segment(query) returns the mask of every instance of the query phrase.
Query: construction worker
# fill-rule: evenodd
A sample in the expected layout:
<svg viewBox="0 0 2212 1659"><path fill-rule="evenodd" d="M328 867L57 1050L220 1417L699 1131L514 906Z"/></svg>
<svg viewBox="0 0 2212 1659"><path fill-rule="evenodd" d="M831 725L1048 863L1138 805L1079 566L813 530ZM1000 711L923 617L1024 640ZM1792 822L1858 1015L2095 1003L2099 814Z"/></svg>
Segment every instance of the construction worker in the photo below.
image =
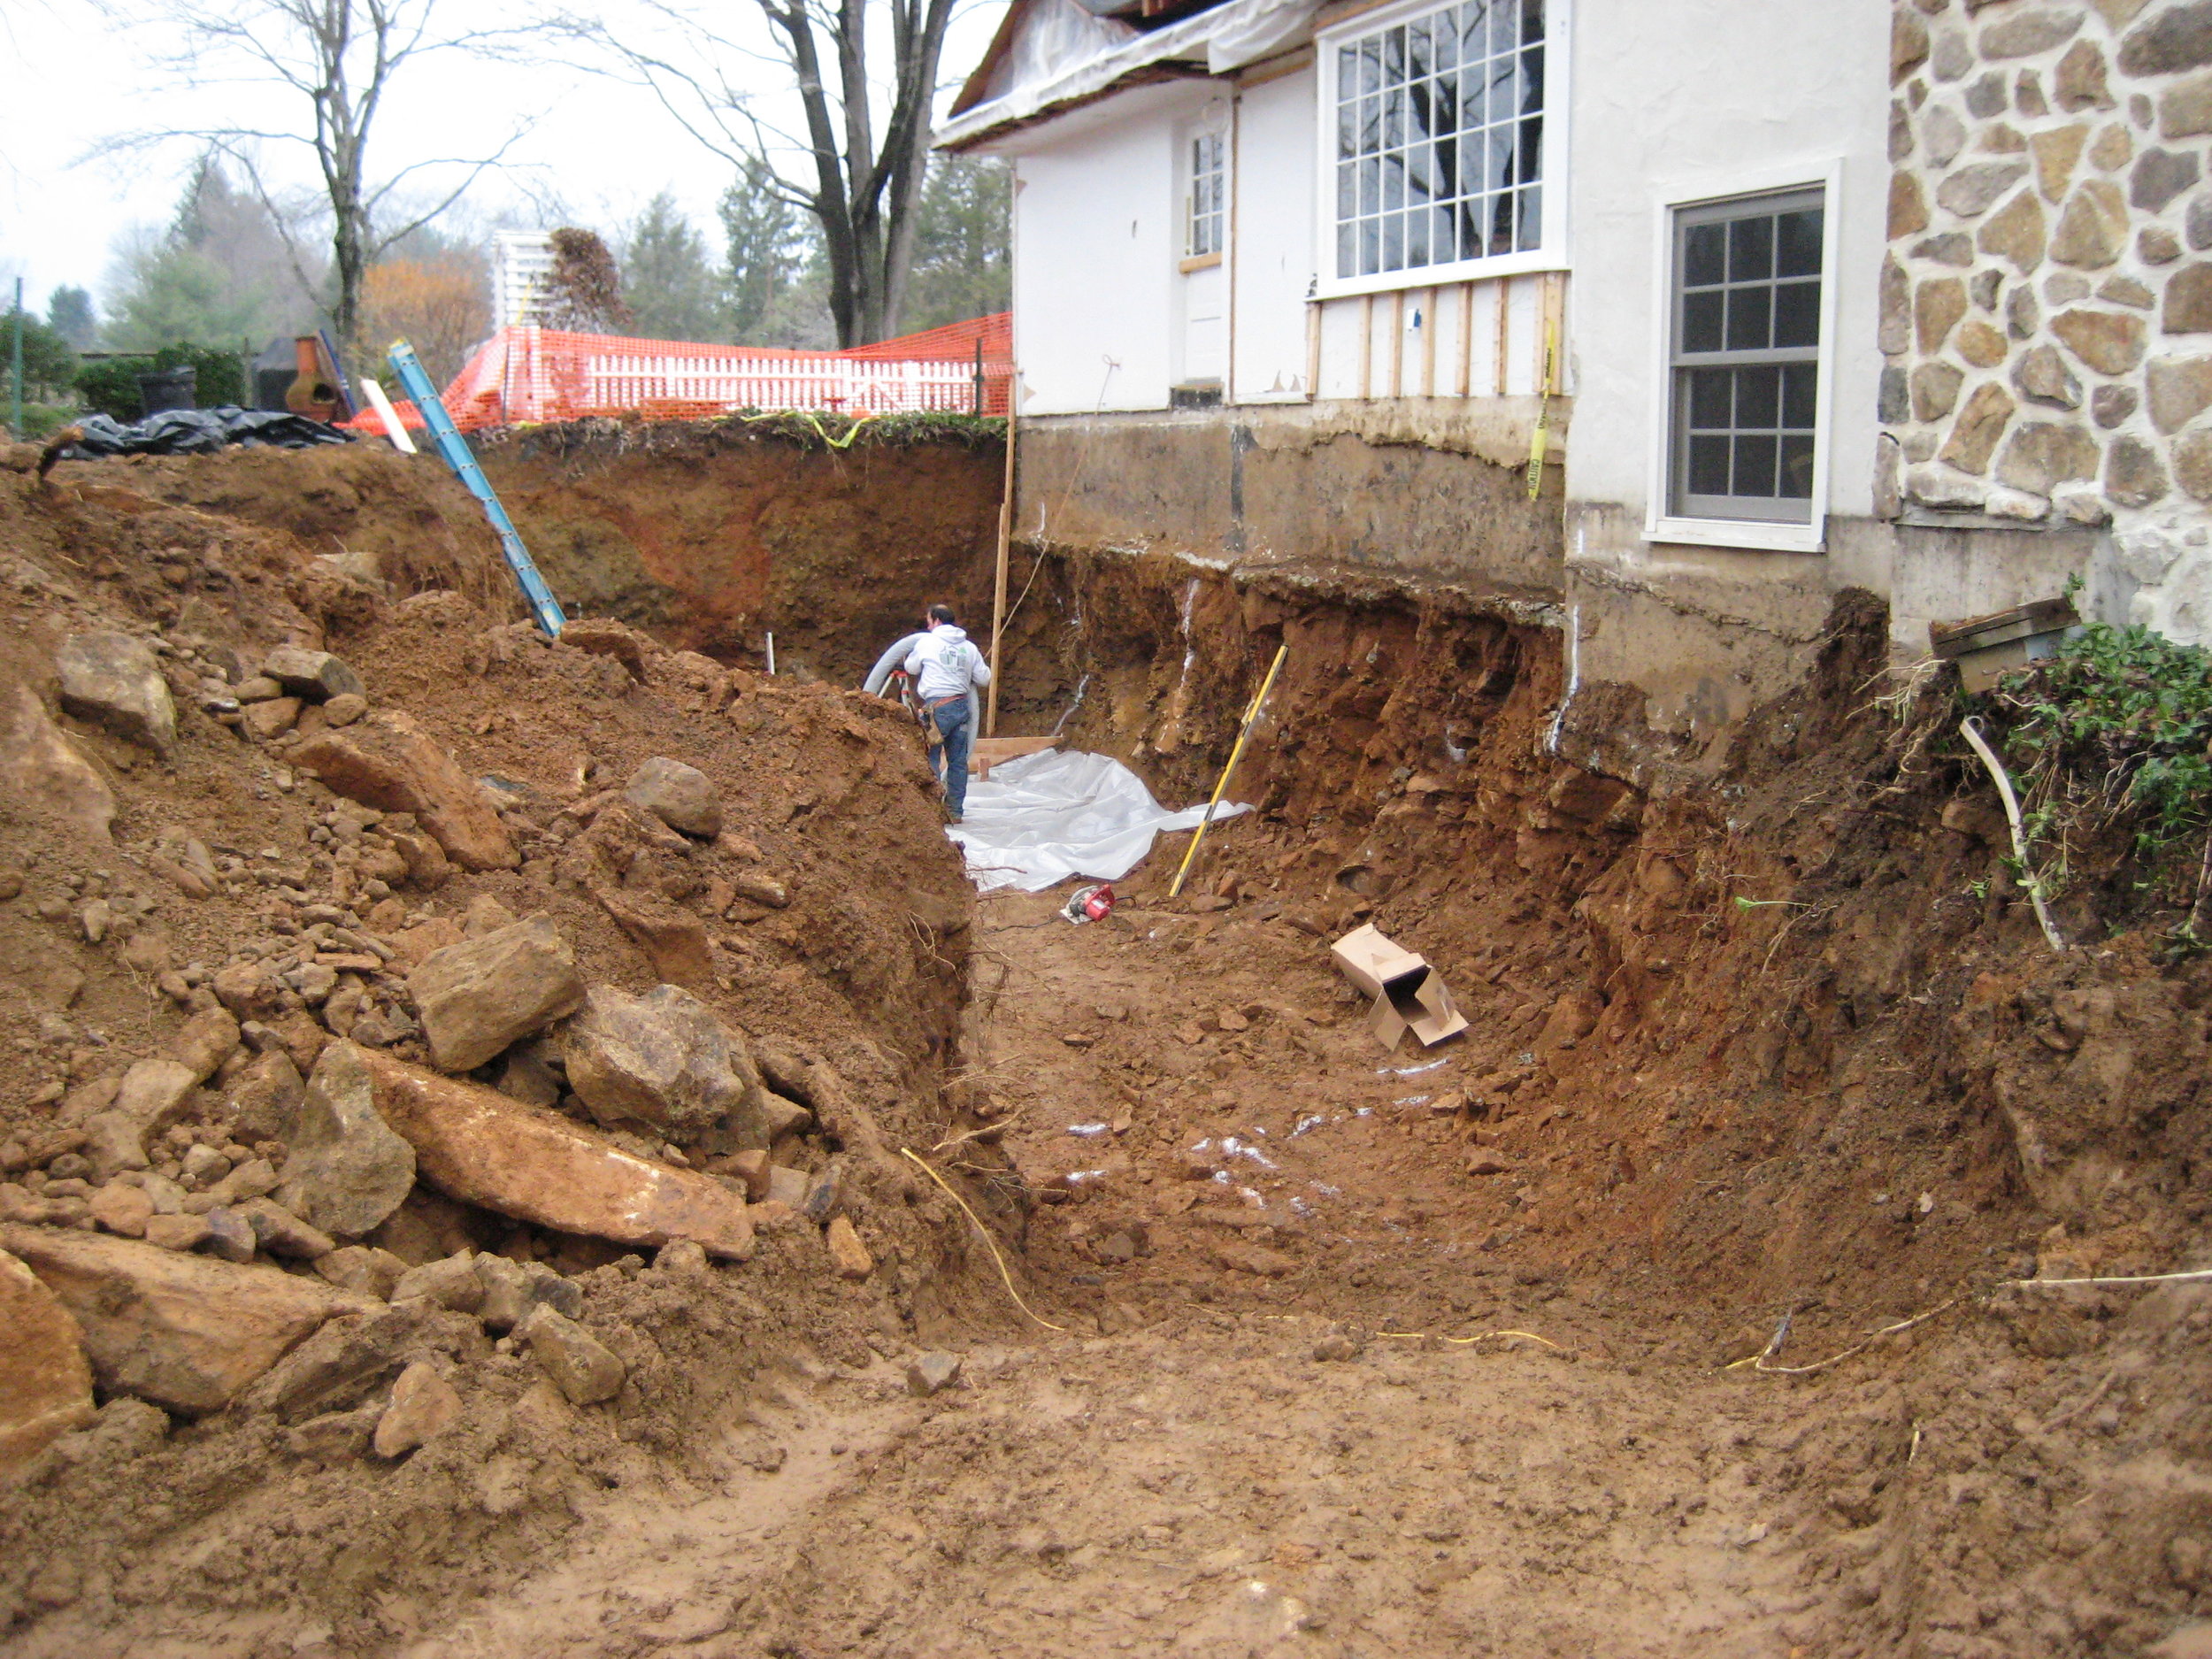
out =
<svg viewBox="0 0 2212 1659"><path fill-rule="evenodd" d="M916 642L904 664L905 672L914 678L925 723L941 737L941 742L930 749L933 770L943 780L949 821L962 822L968 780L968 758L975 730L974 688L989 683L990 671L981 654L956 624L952 608L941 603L928 607L926 633Z"/></svg>

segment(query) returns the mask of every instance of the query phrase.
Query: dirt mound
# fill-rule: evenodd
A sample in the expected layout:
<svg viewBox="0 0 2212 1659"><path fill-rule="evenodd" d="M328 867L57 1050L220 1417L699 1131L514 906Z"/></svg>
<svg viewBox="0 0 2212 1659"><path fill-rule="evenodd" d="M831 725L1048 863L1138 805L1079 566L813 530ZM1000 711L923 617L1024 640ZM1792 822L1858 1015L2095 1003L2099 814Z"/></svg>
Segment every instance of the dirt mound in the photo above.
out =
<svg viewBox="0 0 2212 1659"><path fill-rule="evenodd" d="M374 1256L395 1271L470 1249L549 1269L626 1379L609 1406L572 1406L526 1342L420 1300L412 1323L362 1327L377 1355L342 1387L198 1414L132 1399L101 1357L100 1417L32 1463L0 1528L0 1609L37 1624L26 1652L107 1647L142 1609L250 1609L259 1619L412 1620L512 1572L575 1521L581 1495L644 1479L710 1479L757 1379L796 1354L864 1360L869 1347L1002 1310L971 1304L968 1224L895 1154L937 1141L939 1079L959 1017L971 896L946 842L912 726L879 703L723 667L613 628L559 647L468 597L496 590L487 537L458 534L392 458L349 451L288 479L252 454L174 469L198 505L154 499L147 466L126 484L0 476L0 680L22 728L0 808L0 1198L26 1238L52 1229L165 1237L202 1252L220 1197L268 1224L242 1247L317 1286ZM358 1248L309 1264L297 1217L237 1184L255 1164L286 1171L299 1081L342 1036L426 1071L429 1055L411 972L426 956L542 913L588 985L634 992L678 978L749 1051L780 1129L764 1151L804 1210L764 1222L749 1262L728 1267L530 1225L419 1187ZM534 1077L610 1155L672 1171L731 1168L713 1142L597 1125L560 1080L558 1045L528 1038L473 1075L526 1101ZM466 798L440 799L442 774L402 780L425 797L374 807L326 789L308 769L315 755L376 752L365 733L440 756ZM457 1424L396 1464L365 1450L399 1361L425 1363L458 1391ZM65 641L108 639L127 691L174 709L173 742L130 741L106 718L123 695L57 677ZM680 834L623 795L642 762L657 755L702 772L723 819L718 835ZM278 646L357 677L367 695L291 696L259 672ZM135 1160L118 1148L112 1119L157 1084L172 1088ZM840 1279L821 1224L852 1228L874 1259L864 1278ZM259 522L222 516L243 495Z"/></svg>

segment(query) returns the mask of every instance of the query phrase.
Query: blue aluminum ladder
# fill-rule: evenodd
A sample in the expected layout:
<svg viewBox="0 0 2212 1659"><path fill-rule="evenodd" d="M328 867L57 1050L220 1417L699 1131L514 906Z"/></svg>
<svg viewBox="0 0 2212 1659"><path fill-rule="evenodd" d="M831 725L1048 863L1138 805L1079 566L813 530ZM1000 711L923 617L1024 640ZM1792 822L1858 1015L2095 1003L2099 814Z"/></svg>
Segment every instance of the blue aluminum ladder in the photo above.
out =
<svg viewBox="0 0 2212 1659"><path fill-rule="evenodd" d="M409 343L403 339L391 345L388 357L402 388L421 414L434 446L466 488L478 499L500 541L507 562L540 626L548 635L557 638L565 622L565 613L528 553L523 541Z"/></svg>

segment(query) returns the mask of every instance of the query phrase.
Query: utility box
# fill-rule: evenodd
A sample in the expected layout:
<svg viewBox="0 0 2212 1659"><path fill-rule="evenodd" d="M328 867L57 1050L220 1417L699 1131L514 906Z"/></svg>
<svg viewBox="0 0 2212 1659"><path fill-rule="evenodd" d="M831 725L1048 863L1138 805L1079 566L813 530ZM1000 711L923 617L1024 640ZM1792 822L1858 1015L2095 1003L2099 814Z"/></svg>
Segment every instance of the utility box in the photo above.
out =
<svg viewBox="0 0 2212 1659"><path fill-rule="evenodd" d="M1424 1045L1432 1047L1465 1029L1468 1022L1458 1011L1440 975L1419 955L1405 949L1370 924L1337 939L1330 951L1340 972L1356 988L1373 999L1368 1028L1386 1050L1394 1049L1409 1029Z"/></svg>

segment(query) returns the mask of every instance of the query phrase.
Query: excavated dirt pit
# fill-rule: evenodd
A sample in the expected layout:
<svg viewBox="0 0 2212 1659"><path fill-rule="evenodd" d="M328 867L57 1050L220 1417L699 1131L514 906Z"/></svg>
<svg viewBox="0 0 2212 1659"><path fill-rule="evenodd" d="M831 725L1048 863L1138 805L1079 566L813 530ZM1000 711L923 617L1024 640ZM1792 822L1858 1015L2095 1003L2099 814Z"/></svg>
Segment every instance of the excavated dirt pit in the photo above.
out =
<svg viewBox="0 0 2212 1659"><path fill-rule="evenodd" d="M1709 790L1654 802L1552 757L1556 638L1532 620L1343 572L1194 572L1165 558L1018 558L1003 723L1127 759L1171 803L1201 795L1279 643L1291 648L1233 794L1261 810L1219 827L1181 898L1164 897L1181 836L1123 883L1105 921L1079 927L1056 915L1064 894L972 898L900 716L830 686L767 680L731 642L773 619L805 667L856 674L921 600L987 584L988 451L889 449L832 458L681 434L547 436L504 466L526 537L563 526L670 641L730 650L729 661L634 646L643 679L519 627L466 501L426 464L370 452L62 467L51 490L0 473L0 668L51 709L54 649L89 626L245 657L288 636L327 645L478 777L493 777L522 862L357 910L364 930L411 949L487 918L548 911L592 983L642 991L675 959L618 920L696 918L707 941L700 996L762 1056L771 1086L818 1096L777 1158L820 1176L875 1258L841 1279L804 1217L763 1233L752 1260L707 1266L558 1233L442 1199L426 1183L382 1240L426 1259L463 1246L543 1261L573 1281L583 1322L627 1367L616 1397L579 1409L545 1383L529 1351L456 1315L426 1335L462 1407L456 1425L395 1462L360 1450L325 1417L380 1409L388 1375L314 1420L319 1437L250 1399L196 1418L103 1387L99 1420L39 1455L0 1501L0 1651L24 1655L2098 1655L2212 1652L2212 1305L2200 1286L2024 1289L2004 1282L2206 1266L2207 992L2202 964L2167 964L2121 881L2083 885L2062 918L2091 942L2055 958L2005 878L1987 787L1871 707L1886 636L1878 605L1840 606L1815 682L1742 733ZM184 1004L159 979L279 946L336 803L284 755L188 707L165 763L65 713L56 718L112 789L111 849L19 796L0 805L0 1131L18 1191L70 1126L81 1090L173 1040ZM1386 1054L1326 941L1363 919L1444 972L1471 1026L1463 1038ZM563 812L663 753L699 765L720 790L720 839L675 850ZM729 518L803 526L744 542L746 599L703 632L694 595L737 591L712 560ZM403 1060L420 1056L397 974L365 974L361 1011ZM186 899L150 859L184 830L238 868ZM127 938L86 938L86 895L150 899ZM236 1091L219 1070L187 1121L224 1145ZM1025 1310L968 1217L897 1152L910 1147L990 1225ZM958 1353L958 1379L926 1397L905 1368L923 1350ZM393 586L381 598L312 556L368 552ZM303 1049L330 1039L309 1010L280 1006L266 1022ZM733 895L749 873L780 884L781 909ZM719 516L719 471L757 492ZM881 581L864 549L903 537Z"/></svg>

